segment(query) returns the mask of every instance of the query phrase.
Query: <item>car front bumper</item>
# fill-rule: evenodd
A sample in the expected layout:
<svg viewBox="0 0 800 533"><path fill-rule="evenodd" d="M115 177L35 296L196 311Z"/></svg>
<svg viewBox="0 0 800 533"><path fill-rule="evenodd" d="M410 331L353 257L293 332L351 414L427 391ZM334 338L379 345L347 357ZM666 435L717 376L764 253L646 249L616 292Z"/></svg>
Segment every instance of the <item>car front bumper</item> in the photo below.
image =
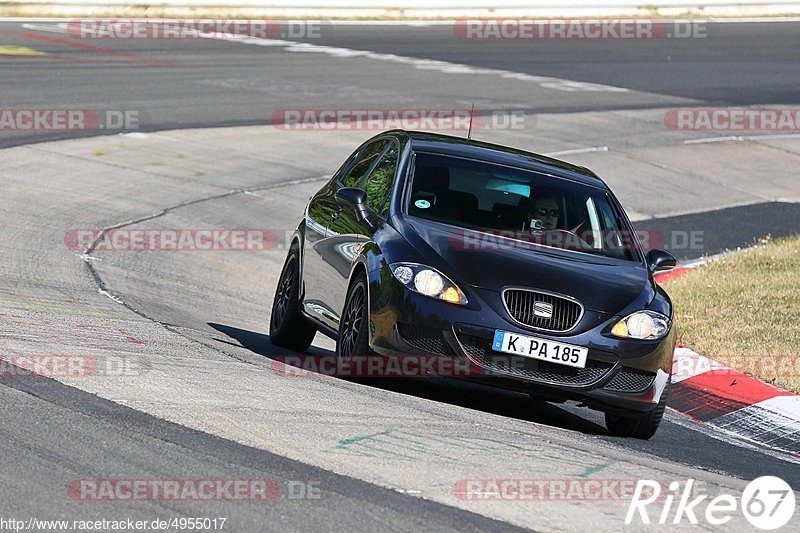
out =
<svg viewBox="0 0 800 533"><path fill-rule="evenodd" d="M370 346L378 353L386 356L415 355L446 357L467 360L471 369L467 377L491 385L526 392L535 397L551 401L577 400L592 408L607 412L648 411L656 407L669 381L675 341L674 329L659 341L642 341L616 338L607 333L622 316L587 311L575 329L568 334L549 334L519 325L508 314L497 292L469 287L469 303L465 306L451 304L417 294L382 276L375 275L370 282ZM496 329L589 348L586 367L581 369L493 351L492 342Z"/></svg>

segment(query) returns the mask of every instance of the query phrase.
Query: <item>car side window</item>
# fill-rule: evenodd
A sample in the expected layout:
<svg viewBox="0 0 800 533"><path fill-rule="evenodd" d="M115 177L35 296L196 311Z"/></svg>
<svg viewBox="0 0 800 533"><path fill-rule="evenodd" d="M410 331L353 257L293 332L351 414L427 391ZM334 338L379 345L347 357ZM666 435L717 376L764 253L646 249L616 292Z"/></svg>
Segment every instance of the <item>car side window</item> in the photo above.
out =
<svg viewBox="0 0 800 533"><path fill-rule="evenodd" d="M354 187L358 186L371 167L375 160L381 153L389 141L387 140L380 140L364 147L358 156L358 160L347 172L340 181L344 187Z"/></svg>
<svg viewBox="0 0 800 533"><path fill-rule="evenodd" d="M357 149L356 151L352 153L336 172L333 177L335 181L341 183L343 177L346 173L352 167L354 163L357 159L359 154Z"/></svg>
<svg viewBox="0 0 800 533"><path fill-rule="evenodd" d="M395 178L398 162L398 144L392 143L386 151L367 179L363 187L366 191L367 195L367 205L381 216L385 216L388 211L389 205L387 197Z"/></svg>

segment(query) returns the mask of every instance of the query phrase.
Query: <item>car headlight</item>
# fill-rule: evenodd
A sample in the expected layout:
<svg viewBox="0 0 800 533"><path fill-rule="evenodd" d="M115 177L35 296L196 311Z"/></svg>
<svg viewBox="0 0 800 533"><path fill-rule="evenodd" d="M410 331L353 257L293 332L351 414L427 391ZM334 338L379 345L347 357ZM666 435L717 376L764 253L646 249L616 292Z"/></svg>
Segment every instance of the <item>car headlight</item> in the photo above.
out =
<svg viewBox="0 0 800 533"><path fill-rule="evenodd" d="M459 288L448 278L437 270L422 264L400 262L389 264L390 268L395 278L407 288L420 294L451 303L463 305L467 303L467 298Z"/></svg>
<svg viewBox="0 0 800 533"><path fill-rule="evenodd" d="M662 314L652 311L645 310L632 313L615 324L611 332L616 337L648 340L659 339L668 333L670 326L670 319Z"/></svg>

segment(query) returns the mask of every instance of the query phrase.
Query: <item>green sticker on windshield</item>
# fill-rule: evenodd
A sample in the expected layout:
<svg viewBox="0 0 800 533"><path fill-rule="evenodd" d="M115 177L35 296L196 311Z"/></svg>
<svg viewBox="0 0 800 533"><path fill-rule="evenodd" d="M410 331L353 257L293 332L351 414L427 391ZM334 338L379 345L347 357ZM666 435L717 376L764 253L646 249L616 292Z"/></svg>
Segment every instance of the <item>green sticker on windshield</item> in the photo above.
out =
<svg viewBox="0 0 800 533"><path fill-rule="evenodd" d="M422 199L415 201L414 205L418 208L422 209L426 209L430 207L430 202L426 200Z"/></svg>

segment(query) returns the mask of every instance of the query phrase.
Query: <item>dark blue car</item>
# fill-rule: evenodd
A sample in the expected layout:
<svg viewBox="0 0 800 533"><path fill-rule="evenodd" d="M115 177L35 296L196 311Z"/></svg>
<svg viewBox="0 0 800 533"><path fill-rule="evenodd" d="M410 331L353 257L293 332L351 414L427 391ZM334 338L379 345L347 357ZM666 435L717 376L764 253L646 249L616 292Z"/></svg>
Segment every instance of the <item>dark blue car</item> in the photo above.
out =
<svg viewBox="0 0 800 533"><path fill-rule="evenodd" d="M551 401L577 400L604 413L610 434L648 439L656 432L665 408L675 339L672 304L666 292L652 279L655 272L675 266L675 258L663 250L644 252L623 208L605 183L590 170L541 155L485 143L430 133L391 131L374 137L358 148L308 204L283 267L271 314L270 335L274 344L300 351L308 348L318 330L336 340L336 356L395 357L416 354L467 360L480 371L477 379Z"/></svg>

